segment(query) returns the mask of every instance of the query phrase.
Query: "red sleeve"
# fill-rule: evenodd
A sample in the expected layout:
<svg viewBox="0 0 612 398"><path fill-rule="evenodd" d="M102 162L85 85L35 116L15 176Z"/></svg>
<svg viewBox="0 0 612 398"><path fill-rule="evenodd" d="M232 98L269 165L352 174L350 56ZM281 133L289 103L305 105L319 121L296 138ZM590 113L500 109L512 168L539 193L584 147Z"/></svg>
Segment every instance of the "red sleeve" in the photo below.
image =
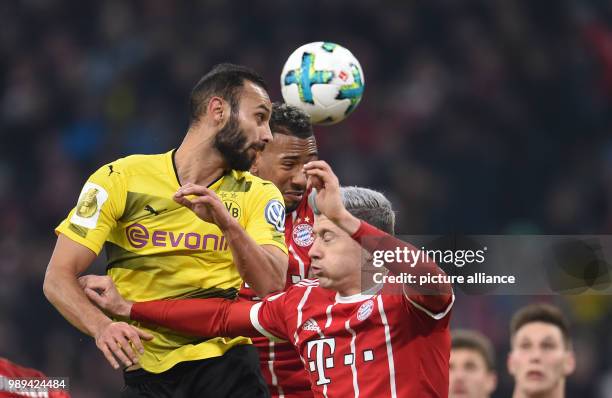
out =
<svg viewBox="0 0 612 398"><path fill-rule="evenodd" d="M272 341L276 341L289 340L289 332L287 326L287 309L292 307L287 302L288 293L296 288L292 286L285 292L269 295L262 301L254 305L251 311L251 323L260 333Z"/></svg>
<svg viewBox="0 0 612 398"><path fill-rule="evenodd" d="M235 301L216 298L205 299L160 300L134 303L131 310L130 319L161 326L194 336L226 336L233 337L238 336L255 337L260 335L251 323L249 314L254 303L246 301Z"/></svg>
<svg viewBox="0 0 612 398"><path fill-rule="evenodd" d="M406 298L417 308L436 318L445 315L448 311L454 300L452 292L452 286L449 284L432 284L420 286L416 286L406 283L403 287ZM407 249L413 251L420 250L413 246L369 224L362 220L359 228L352 236L363 248L372 253L376 251L392 251ZM409 273L417 276L429 274L433 275L438 274L444 275L444 271L438 267L435 262L428 258L423 262L419 262L413 265L401 262L384 262L384 266L392 273L398 275L402 273Z"/></svg>

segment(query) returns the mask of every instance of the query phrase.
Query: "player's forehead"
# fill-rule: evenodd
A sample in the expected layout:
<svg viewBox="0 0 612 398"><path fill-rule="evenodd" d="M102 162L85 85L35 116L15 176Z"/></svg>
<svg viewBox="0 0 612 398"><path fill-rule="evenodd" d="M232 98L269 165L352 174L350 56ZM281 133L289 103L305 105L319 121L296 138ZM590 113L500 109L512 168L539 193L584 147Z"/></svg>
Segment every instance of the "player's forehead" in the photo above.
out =
<svg viewBox="0 0 612 398"><path fill-rule="evenodd" d="M482 367L486 367L486 362L482 355L478 350L470 348L464 347L459 348L455 348L451 350L450 361L457 365L463 365L469 363L473 363L477 365Z"/></svg>
<svg viewBox="0 0 612 398"><path fill-rule="evenodd" d="M345 232L337 226L324 215L316 215L314 221L313 228L314 234L321 235L328 231L332 232L336 234L341 234Z"/></svg>
<svg viewBox="0 0 612 398"><path fill-rule="evenodd" d="M268 94L266 90L262 87L251 81L244 81L240 96L240 103L241 107L251 109L260 108L264 109L270 114L272 107L270 99Z"/></svg>
<svg viewBox="0 0 612 398"><path fill-rule="evenodd" d="M527 323L520 327L515 334L514 339L515 343L526 342L524 341L536 343L544 341L550 341L558 343L563 343L563 336L561 330L557 326L550 323L537 321L533 322Z"/></svg>
<svg viewBox="0 0 612 398"><path fill-rule="evenodd" d="M318 153L315 137L301 138L281 133L273 134L273 141L267 145L265 151L269 149L272 152L276 154L281 158L309 158L316 157Z"/></svg>

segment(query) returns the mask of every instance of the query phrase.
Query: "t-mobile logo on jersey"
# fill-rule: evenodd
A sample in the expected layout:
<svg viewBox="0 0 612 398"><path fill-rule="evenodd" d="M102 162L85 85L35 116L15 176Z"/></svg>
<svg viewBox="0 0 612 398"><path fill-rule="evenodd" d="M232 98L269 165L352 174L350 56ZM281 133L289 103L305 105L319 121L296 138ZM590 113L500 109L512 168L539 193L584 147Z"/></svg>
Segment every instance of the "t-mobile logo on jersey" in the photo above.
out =
<svg viewBox="0 0 612 398"><path fill-rule="evenodd" d="M331 379L327 378L325 374L325 369L329 369L334 367L334 360L333 356L335 351L335 338L323 338L316 340L307 342L307 353L309 361L309 368L311 372L317 372L318 376L317 385L323 385L331 383ZM357 359L355 353L346 353L344 357L343 365L355 367ZM361 351L363 363L374 361L374 350L370 348ZM329 355L325 357L325 345L329 346ZM316 345L316 348L313 356L312 349Z"/></svg>
<svg viewBox="0 0 612 398"><path fill-rule="evenodd" d="M325 376L325 369L333 368L334 364L333 356L335 349L335 338L325 338L307 342L307 351L309 362L309 367L311 372L317 371L318 375L317 385L329 384L331 380ZM325 357L324 348L327 344L330 350L329 356ZM316 345L316 349L314 353L314 358L311 353L312 349Z"/></svg>

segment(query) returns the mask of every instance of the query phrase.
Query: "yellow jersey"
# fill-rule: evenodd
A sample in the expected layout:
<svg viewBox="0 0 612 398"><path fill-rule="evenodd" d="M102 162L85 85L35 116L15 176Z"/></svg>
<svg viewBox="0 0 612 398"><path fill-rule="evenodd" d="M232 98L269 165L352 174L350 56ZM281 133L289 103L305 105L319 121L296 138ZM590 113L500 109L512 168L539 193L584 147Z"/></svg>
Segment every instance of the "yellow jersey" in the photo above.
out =
<svg viewBox="0 0 612 398"><path fill-rule="evenodd" d="M171 298L204 298L213 297L234 298L242 281L234 264L227 241L216 225L202 221L191 211L173 201L172 197L180 186L174 164L174 150L165 154L129 156L100 167L85 183L76 206L56 229L57 234L61 233L99 254L104 245L108 261L107 272L112 278L123 297L134 302ZM284 236L284 222L285 212L282 196L276 186L249 173L232 170L208 186L222 199L229 212L259 245L273 245L287 253ZM151 342L144 342L145 352L140 359L141 366L149 372L160 373L180 362L220 356L235 345L250 343L249 339L241 337L231 339L222 337L199 338L182 335L163 328L146 326L133 322L136 326L151 332L155 337Z"/></svg>

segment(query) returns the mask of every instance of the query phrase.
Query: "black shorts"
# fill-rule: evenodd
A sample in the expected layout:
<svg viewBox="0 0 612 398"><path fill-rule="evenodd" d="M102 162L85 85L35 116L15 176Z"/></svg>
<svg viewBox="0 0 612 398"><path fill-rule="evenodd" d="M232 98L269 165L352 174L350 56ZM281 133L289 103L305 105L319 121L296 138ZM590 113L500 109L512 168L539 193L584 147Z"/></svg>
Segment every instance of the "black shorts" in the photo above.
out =
<svg viewBox="0 0 612 398"><path fill-rule="evenodd" d="M138 397L165 398L197 398L201 397L222 398L269 398L270 394L260 371L258 352L253 345L239 345L227 351L223 356L179 363L167 371L157 374L151 373L141 369L124 373L125 386L122 391L121 397L126 398Z"/></svg>

